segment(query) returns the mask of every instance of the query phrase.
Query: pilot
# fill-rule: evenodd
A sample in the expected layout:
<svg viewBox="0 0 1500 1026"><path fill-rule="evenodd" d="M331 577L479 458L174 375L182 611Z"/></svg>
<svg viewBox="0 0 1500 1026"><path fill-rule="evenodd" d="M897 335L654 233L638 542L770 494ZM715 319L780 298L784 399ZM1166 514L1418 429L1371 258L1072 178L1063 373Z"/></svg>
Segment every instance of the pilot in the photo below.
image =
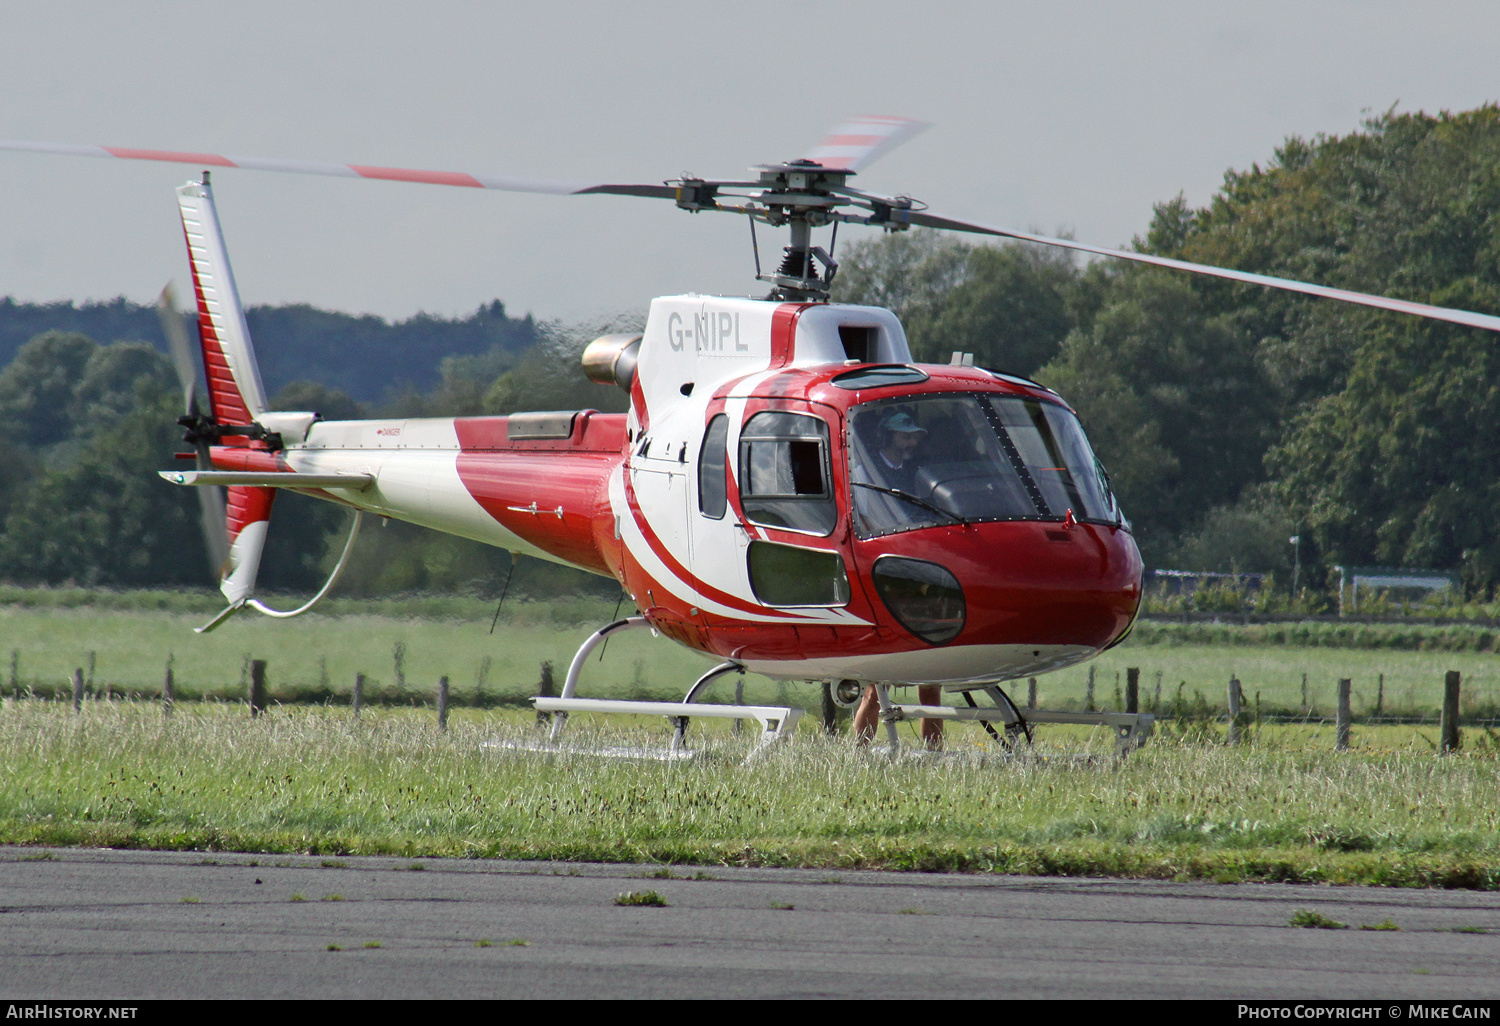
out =
<svg viewBox="0 0 1500 1026"><path fill-rule="evenodd" d="M915 489L916 466L915 453L928 434L908 412L898 410L885 415L879 423L879 447L874 455L872 471L877 480L887 487L911 494Z"/></svg>

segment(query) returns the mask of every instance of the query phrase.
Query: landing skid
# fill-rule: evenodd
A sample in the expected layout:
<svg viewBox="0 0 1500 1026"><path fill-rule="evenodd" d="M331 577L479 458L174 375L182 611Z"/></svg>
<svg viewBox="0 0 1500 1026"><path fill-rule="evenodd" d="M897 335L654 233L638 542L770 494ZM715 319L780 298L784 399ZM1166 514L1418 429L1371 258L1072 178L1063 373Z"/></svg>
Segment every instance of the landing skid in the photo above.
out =
<svg viewBox="0 0 1500 1026"><path fill-rule="evenodd" d="M744 673L744 667L735 661L722 662L698 678L680 702L578 698L576 693L582 669L590 654L614 634L637 629L652 629L646 618L637 616L615 621L586 638L571 662L560 697L534 696L531 700L537 712L554 714L547 741L495 744L499 747L542 752L568 752L617 758L686 761L696 754L686 747L686 733L691 717L755 720L761 727L760 735L744 763L748 765L762 758L771 745L789 736L805 711L797 708L699 703L694 700L716 679L730 673ZM896 724L904 720L931 719L979 722L1009 757L1018 755L1021 741L1031 744L1033 724L1050 723L1107 726L1115 731L1117 757L1122 757L1143 744L1153 731L1154 715L1142 713L1088 712L1028 709L1023 713L998 685L949 686L963 695L968 708L892 703L889 683L874 683L888 744L881 749L894 759L902 752ZM674 728L670 746L664 750L615 746L563 745L560 740L570 714L576 712L666 716ZM990 705L980 705L973 695L986 697ZM945 753L924 753L943 758Z"/></svg>
<svg viewBox="0 0 1500 1026"><path fill-rule="evenodd" d="M1006 751L1015 752L1021 737L1031 744L1034 723L1072 724L1110 727L1115 732L1115 753L1120 757L1143 745L1154 729L1154 714L1103 711L1082 712L1038 709L1026 709L1024 714L997 685L988 685L979 690L992 699L993 707L982 707L976 703L970 691L962 691L969 708L941 706L891 704L885 695L881 695L882 714L893 749L896 743L895 723L909 719L932 719L980 722ZM1003 725L1004 737L992 724Z"/></svg>
<svg viewBox="0 0 1500 1026"><path fill-rule="evenodd" d="M682 702L576 698L579 677L588 656L611 635L634 629L651 628L645 617L631 617L607 625L586 639L570 664L561 695L557 697L537 696L531 699L538 713L554 713L546 751L583 750L570 747L565 749L558 743L570 713L583 712L666 716L674 727L672 742L666 752L654 755L640 754L649 750L629 749L630 755L597 750L593 753L626 758L659 758L670 762L694 757L685 744L687 727L692 717L724 718L738 720L752 719L760 723L761 733L744 763L750 764L762 757L770 745L790 735L805 710L788 707L750 706L698 703L694 700L718 677L734 672L744 673L741 664L730 661L719 664L700 677L688 691Z"/></svg>

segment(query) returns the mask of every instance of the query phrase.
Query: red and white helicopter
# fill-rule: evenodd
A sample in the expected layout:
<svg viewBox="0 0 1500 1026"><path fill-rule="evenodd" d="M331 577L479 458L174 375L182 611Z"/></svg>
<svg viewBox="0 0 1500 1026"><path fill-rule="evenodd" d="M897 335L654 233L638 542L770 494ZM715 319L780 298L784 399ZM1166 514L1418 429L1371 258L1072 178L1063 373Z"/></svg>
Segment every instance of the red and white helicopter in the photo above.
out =
<svg viewBox="0 0 1500 1026"><path fill-rule="evenodd" d="M909 198L877 195L849 185L857 170L926 126L901 118L860 118L842 127L802 160L759 166L749 180L678 179L659 184L568 182L158 151L0 141L1 148L569 195L606 194L673 200L683 210L739 213L791 233L777 269L756 277L772 287L764 299L689 295L656 298L642 334L600 337L582 355L586 374L630 393L628 414L571 411L417 420L323 421L316 412L270 412L219 226L208 176L177 189L192 269L209 409L196 403L197 368L179 318L165 316L188 403L186 439L195 445L197 469L162 474L176 485L227 486L227 510L213 488L202 488L206 525L222 556L221 589L229 605L204 631L247 606L276 617L302 613L331 588L354 542L361 512L391 517L618 579L640 612L595 631L578 651L560 697L536 698L537 708L558 713L553 737L570 711L643 712L672 716L679 748L688 715L755 717L769 739L786 734L800 710L695 703L709 682L736 671L825 684L825 695L848 707L863 699L867 726L878 708L894 751L899 719L977 719L1007 748L1037 721L1111 725L1127 748L1150 732L1151 716L1137 713L1077 713L1017 708L999 684L1084 662L1124 639L1142 601L1142 565L1131 530L1073 412L1060 396L1030 380L976 366L961 354L945 365L914 364L900 322L886 309L829 303L837 225L926 226L1056 246L1498 330L1499 318L1013 231L942 216ZM311 603L290 612L273 611L254 596L272 502L282 487L348 506L356 514L340 565ZM645 627L720 660L676 703L612 702L578 697L579 672L589 652L614 632ZM892 685L921 684L921 705L896 705ZM938 687L963 695L967 708L938 704ZM813 244L813 229L833 228L828 249Z"/></svg>

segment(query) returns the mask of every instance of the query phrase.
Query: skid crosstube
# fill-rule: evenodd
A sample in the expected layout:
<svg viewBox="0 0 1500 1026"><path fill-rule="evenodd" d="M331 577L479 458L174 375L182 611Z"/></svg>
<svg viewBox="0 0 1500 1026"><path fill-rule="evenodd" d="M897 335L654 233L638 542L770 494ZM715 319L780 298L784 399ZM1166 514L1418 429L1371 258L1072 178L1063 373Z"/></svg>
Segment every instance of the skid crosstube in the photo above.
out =
<svg viewBox="0 0 1500 1026"><path fill-rule="evenodd" d="M538 697L531 699L538 712L567 713L584 712L667 716L675 726L671 752L682 751L686 719L693 717L713 717L743 720L754 719L761 725L761 736L747 758L747 763L759 758L767 746L791 734L804 711L796 708L650 701Z"/></svg>
<svg viewBox="0 0 1500 1026"><path fill-rule="evenodd" d="M1026 709L1023 715L1024 722L1029 724L1048 723L1108 726L1115 730L1117 754L1123 755L1143 744L1153 731L1155 715L1146 713L1102 712L1083 712L1037 709ZM883 719L891 723L907 719L926 718L948 720L996 722L1006 724L1017 722L1014 714L1004 708L958 708L946 706L906 705L892 704Z"/></svg>

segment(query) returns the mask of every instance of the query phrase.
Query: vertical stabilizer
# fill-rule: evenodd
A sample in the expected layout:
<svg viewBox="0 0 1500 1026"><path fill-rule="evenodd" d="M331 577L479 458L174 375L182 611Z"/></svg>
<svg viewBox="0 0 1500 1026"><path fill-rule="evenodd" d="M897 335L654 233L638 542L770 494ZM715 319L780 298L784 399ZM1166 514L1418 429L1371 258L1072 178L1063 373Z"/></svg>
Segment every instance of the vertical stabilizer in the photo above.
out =
<svg viewBox="0 0 1500 1026"><path fill-rule="evenodd" d="M200 338L208 387L209 407L214 422L223 427L248 427L267 410L265 394L206 175L203 183L187 183L176 190L191 266ZM229 488L225 526L229 544L228 557L220 571L220 589L230 604L227 610L202 630L211 630L253 597L275 491L269 488L236 486ZM241 432L226 432L216 438L217 446L248 445L251 435Z"/></svg>
<svg viewBox="0 0 1500 1026"><path fill-rule="evenodd" d="M204 183L189 183L176 189L191 264L201 340L206 367L211 414L222 425L248 425L268 408L250 337L238 296L206 173Z"/></svg>

